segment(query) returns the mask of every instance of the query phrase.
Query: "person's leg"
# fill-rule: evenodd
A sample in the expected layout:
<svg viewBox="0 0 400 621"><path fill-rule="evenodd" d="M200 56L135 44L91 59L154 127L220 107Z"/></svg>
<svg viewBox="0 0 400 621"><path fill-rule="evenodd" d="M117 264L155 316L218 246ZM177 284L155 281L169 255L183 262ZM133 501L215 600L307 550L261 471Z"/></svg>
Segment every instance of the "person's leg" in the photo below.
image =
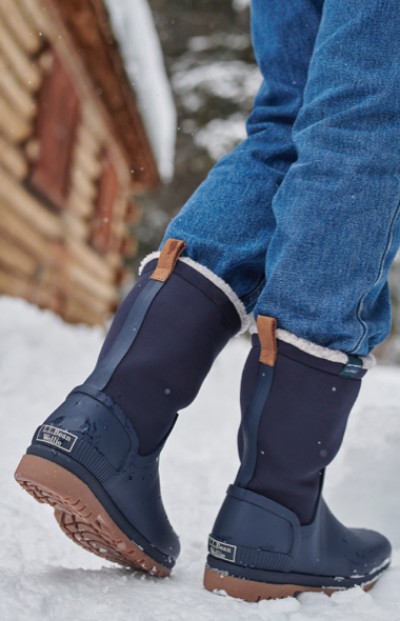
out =
<svg viewBox="0 0 400 621"><path fill-rule="evenodd" d="M263 267L266 245L273 226L270 206L272 195L294 157L294 150L290 138L291 126L300 105L307 67L318 24L318 0L291 0L284 4L275 0L267 4L255 0L253 14L255 46L261 66L271 62L271 82L262 88L249 123L250 139L220 166L206 187L168 230L157 265L154 260L147 263L140 278L116 314L94 371L38 429L16 473L17 480L37 498L57 507L56 516L63 530L79 544L104 557L161 575L168 574L179 552L179 544L166 516L161 500L158 475L158 456L180 410L192 401L219 351L238 330L246 311L234 292L235 286L250 307L263 279ZM187 258L179 258L185 247L185 242L172 239L173 231L179 230L188 245ZM206 193L209 203L199 212ZM209 253L215 244L216 252L213 259ZM203 237L198 235L200 223Z"/></svg>
<svg viewBox="0 0 400 621"><path fill-rule="evenodd" d="M315 356L316 351L344 364L347 355L365 356L386 337L390 328L390 306L387 275L400 243L400 101L397 95L396 77L400 59L400 44L395 36L400 20L394 5L376 0L367 3L326 0L304 96L304 102L294 126L293 135L299 158L291 168L272 202L277 225L266 256L267 281L255 308L256 314L275 317L278 325L277 337ZM264 472L263 467L252 482L252 489L269 489L277 500L288 494L284 486L279 490L281 478ZM283 438L274 445L277 454L287 441ZM316 498L316 482L309 486L309 494ZM267 434L268 424L264 418L260 434ZM334 457L330 452L324 465ZM318 346L329 348L328 353ZM312 502L307 514L313 511ZM290 456L296 459L296 451Z"/></svg>
<svg viewBox="0 0 400 621"><path fill-rule="evenodd" d="M273 200L276 229L270 242L266 259L267 282L254 312L276 317L280 328L327 347L364 356L387 336L390 325L389 295L386 282L388 271L398 248L400 239L399 203L400 199L400 100L398 94L398 69L400 61L400 43L397 35L400 21L396 3L373 0L366 3L361 0L349 3L341 0L326 0L323 17L310 67L303 105L294 125L293 136L298 155Z"/></svg>
<svg viewBox="0 0 400 621"><path fill-rule="evenodd" d="M304 590L334 590L339 583L341 588L356 585L370 587L390 562L390 544L383 536L371 531L345 528L331 515L321 496L323 472L339 450L350 413L369 359L360 359L387 335L389 324L389 304L386 277L400 242L399 187L400 102L397 93L397 69L400 59L400 45L396 35L400 23L396 3L326 0L302 106L292 132L298 155L273 201L276 229L269 246L266 262L267 283L255 307L258 328L242 379L242 405L243 417L239 438L241 466L213 528L205 585L212 590L220 588L245 599L284 596Z"/></svg>
<svg viewBox="0 0 400 621"><path fill-rule="evenodd" d="M164 240L173 237L186 240L187 246L186 255L206 266L226 281L243 301L248 310L252 309L264 283L264 267L266 250L275 226L275 219L271 209L272 199L289 167L297 158L292 139L292 126L301 105L308 67L321 15L322 0L253 0L251 8L253 42L256 58L264 79L254 104L254 109L247 122L248 138L216 165L205 180L168 227Z"/></svg>
<svg viewBox="0 0 400 621"><path fill-rule="evenodd" d="M194 263L190 266L178 260L185 246L181 240L168 240L158 261L148 263L140 278L117 313L94 370L38 428L16 471L17 481L39 501L48 503L56 509L55 515L63 531L81 546L107 559L161 576L169 575L179 553L179 541L168 520L161 498L158 470L160 452L181 410L194 399L215 358L228 341L240 328L243 317L247 319L244 307L229 287L209 271Z"/></svg>

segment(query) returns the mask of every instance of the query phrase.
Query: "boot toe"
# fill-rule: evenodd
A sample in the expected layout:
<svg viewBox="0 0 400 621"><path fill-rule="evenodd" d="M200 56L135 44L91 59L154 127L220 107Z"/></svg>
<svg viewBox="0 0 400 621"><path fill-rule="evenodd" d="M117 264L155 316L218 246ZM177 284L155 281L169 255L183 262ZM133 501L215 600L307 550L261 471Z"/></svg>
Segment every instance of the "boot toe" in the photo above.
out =
<svg viewBox="0 0 400 621"><path fill-rule="evenodd" d="M392 552L392 547L388 539L380 533L373 530L361 529L351 529L354 534L361 543L360 548L356 554L356 559L360 565L360 568L364 575L373 577L387 567L390 563Z"/></svg>

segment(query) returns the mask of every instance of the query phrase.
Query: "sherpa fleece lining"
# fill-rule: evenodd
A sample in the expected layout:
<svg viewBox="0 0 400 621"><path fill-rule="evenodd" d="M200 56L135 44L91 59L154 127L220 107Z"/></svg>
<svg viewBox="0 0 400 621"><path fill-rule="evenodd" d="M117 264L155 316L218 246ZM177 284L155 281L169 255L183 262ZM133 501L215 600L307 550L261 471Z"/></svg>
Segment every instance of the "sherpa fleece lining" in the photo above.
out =
<svg viewBox="0 0 400 621"><path fill-rule="evenodd" d="M278 339L296 347L300 350L304 352L319 358L338 363L347 364L349 359L347 354L343 352L325 347L299 337L286 330L278 328L276 331L276 336ZM363 363L363 368L367 370L373 368L376 364L375 357L370 353L367 357L360 357ZM251 334L257 333L256 323L252 321L250 328Z"/></svg>
<svg viewBox="0 0 400 621"><path fill-rule="evenodd" d="M181 257L177 260L185 263L205 277L221 290L231 302L234 306L239 316L241 323L241 328L238 334L244 333L249 328L249 316L246 311L245 306L230 286L221 278L215 274L207 267L195 261L188 257ZM159 258L160 254L160 251L156 251L146 256L142 261L139 268L139 274L140 276L145 266L151 261Z"/></svg>

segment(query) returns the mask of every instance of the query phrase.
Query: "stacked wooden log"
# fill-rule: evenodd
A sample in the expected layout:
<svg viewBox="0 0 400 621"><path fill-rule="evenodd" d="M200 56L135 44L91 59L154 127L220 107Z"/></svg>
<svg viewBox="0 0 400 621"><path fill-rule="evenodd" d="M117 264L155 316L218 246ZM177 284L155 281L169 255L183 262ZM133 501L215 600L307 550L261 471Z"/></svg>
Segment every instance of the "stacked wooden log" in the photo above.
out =
<svg viewBox="0 0 400 621"><path fill-rule="evenodd" d="M114 309L118 298L118 288L123 272L123 253L135 253L136 243L128 235L129 222L137 216L138 209L131 197L135 190L130 171L132 159L115 131L112 115L100 98L76 42L54 0L1 0L0 5L0 292L22 297L41 306L50 308L72 322L102 323ZM44 148L59 137L54 132L69 132L69 126L61 126L43 130L43 119L49 118L51 102L43 99L43 90L56 60L71 81L79 103L67 173L67 185L56 193L57 177L46 177ZM141 148L147 152L138 156L153 162L151 151L141 135ZM145 186L155 185L158 181L157 173L148 174ZM45 131L50 134L47 144L44 135ZM141 123L139 114L134 123ZM142 190L143 182L138 179L138 184ZM87 0L89 10L92 0Z"/></svg>

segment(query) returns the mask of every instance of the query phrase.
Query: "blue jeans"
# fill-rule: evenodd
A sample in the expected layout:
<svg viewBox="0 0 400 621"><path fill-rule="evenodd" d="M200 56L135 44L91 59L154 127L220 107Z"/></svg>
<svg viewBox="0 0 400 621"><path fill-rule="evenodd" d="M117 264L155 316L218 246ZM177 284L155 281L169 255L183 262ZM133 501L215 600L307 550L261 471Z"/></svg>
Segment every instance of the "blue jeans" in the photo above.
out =
<svg viewBox="0 0 400 621"><path fill-rule="evenodd" d="M264 80L247 123L248 137L235 150L220 161L168 227L165 237L183 238L188 246L186 254L213 271L230 285L250 312L277 317L279 327L320 345L363 356L387 336L390 326L390 306L387 276L400 242L400 95L400 15L398 2L384 0L252 0L252 31L255 54Z"/></svg>

